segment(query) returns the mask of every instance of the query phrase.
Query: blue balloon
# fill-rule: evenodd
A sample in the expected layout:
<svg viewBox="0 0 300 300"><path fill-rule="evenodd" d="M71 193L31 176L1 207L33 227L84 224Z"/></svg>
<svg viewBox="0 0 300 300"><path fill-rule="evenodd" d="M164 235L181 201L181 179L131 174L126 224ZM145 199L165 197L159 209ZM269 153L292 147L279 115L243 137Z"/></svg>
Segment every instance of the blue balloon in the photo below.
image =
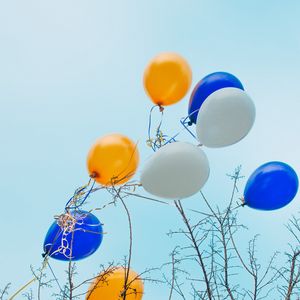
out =
<svg viewBox="0 0 300 300"><path fill-rule="evenodd" d="M275 210L283 207L290 203L297 194L298 186L298 176L292 167L282 162L273 161L275 162L269 162L264 164L254 171L248 180L244 192L244 200L246 205L252 208L263 210Z"/></svg>
<svg viewBox="0 0 300 300"><path fill-rule="evenodd" d="M93 254L99 247L103 238L103 232L101 223L96 216L89 212L79 210L81 211L73 211L70 215L74 218L72 222L71 218L59 219L52 224L47 233L44 242L44 250L46 254L55 259L63 261L68 261L71 259L75 261L83 259ZM62 222L66 225L61 225Z"/></svg>
<svg viewBox="0 0 300 300"><path fill-rule="evenodd" d="M203 78L195 87L190 98L188 112L190 120L192 123L196 124L198 113L201 106L207 97L214 92L220 89L230 87L238 88L244 90L242 83L233 75L229 73L225 72L216 72L208 75Z"/></svg>

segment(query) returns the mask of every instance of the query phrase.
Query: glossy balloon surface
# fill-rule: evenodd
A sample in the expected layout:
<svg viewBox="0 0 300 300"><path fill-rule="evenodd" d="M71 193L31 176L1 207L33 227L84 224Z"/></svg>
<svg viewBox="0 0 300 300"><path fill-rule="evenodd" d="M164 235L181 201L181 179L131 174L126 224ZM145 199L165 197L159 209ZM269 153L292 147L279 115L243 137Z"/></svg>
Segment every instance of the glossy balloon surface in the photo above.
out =
<svg viewBox="0 0 300 300"><path fill-rule="evenodd" d="M248 180L244 192L244 199L246 205L252 208L263 210L273 210L281 208L285 206L291 202L297 193L298 187L298 176L292 167L282 162L275 161L264 164L257 169L255 171Z"/></svg>
<svg viewBox="0 0 300 300"><path fill-rule="evenodd" d="M97 140L91 148L88 154L87 161L87 166L89 174L99 183L105 186L118 185L125 183L131 178L133 177L137 169L139 161L139 152L136 144L126 136L119 134L110 134Z"/></svg>
<svg viewBox="0 0 300 300"><path fill-rule="evenodd" d="M187 93L190 87L192 79L192 72L190 66L184 58L178 54L174 53L161 53L152 59L146 68L144 74L144 87L146 92L153 102L158 105L165 106L174 104L181 100Z"/></svg>
<svg viewBox="0 0 300 300"><path fill-rule="evenodd" d="M122 293L124 292L125 276L125 270L122 266L108 273L107 275L103 273L98 276L91 285L87 294L86 300L123 300ZM126 294L126 300L141 300L143 296L144 290L143 282L139 277L137 273L130 269L127 282L128 286Z"/></svg>
<svg viewBox="0 0 300 300"><path fill-rule="evenodd" d="M141 173L141 183L144 189L153 195L164 198L176 200L188 197L200 191L208 179L210 170L208 159L202 149L189 143L181 142L175 142L166 145L159 149L146 163Z"/></svg>
<svg viewBox="0 0 300 300"><path fill-rule="evenodd" d="M242 84L237 77L229 73L225 72L215 72L206 76L198 82L193 91L189 102L188 113L192 122L196 124L198 113L201 106L207 97L216 91L223 88L230 87L238 88L243 90L244 89Z"/></svg>
<svg viewBox="0 0 300 300"><path fill-rule="evenodd" d="M256 112L254 104L252 100L246 92L240 89L234 88L224 88L214 92L205 100L200 109L198 115L196 127L197 136L200 142L207 147L216 148L228 146L236 143L243 139L249 132L254 124Z"/></svg>
<svg viewBox="0 0 300 300"><path fill-rule="evenodd" d="M76 211L71 214L72 218L68 218L69 223L73 217L75 226L73 231L67 230L65 226L60 226L57 221L53 222L46 235L44 242L44 252L54 259L65 261L69 261L71 257L73 261L75 261L83 259L93 254L99 247L103 238L103 231L101 223L95 215L86 211Z"/></svg>

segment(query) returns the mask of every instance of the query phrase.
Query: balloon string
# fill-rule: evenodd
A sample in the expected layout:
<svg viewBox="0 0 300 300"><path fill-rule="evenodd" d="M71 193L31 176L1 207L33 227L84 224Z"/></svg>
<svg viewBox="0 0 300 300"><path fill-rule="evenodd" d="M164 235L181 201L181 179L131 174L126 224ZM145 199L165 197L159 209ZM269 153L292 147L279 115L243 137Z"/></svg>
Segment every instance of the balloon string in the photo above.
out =
<svg viewBox="0 0 300 300"><path fill-rule="evenodd" d="M197 137L195 135L189 128L193 124L191 120L190 119L193 115L199 112L199 109L195 110L192 113L185 117L181 118L180 122L181 124L184 128L184 130L187 130L190 135L198 141ZM179 132L171 138L170 139L170 140L165 143L165 144L169 143L173 141L177 141L174 139L182 132Z"/></svg>
<svg viewBox="0 0 300 300"><path fill-rule="evenodd" d="M8 300L12 300L18 295L25 289L36 281L38 279L35 277L33 278L28 282L16 291ZM48 258L48 256L46 256L43 261L43 265L42 266L41 271L42 273L47 266Z"/></svg>
<svg viewBox="0 0 300 300"><path fill-rule="evenodd" d="M80 204L75 206L74 209L76 209L82 206L86 201L89 196L92 192L94 188L96 181L94 180L91 187L87 193L84 198L80 203Z"/></svg>
<svg viewBox="0 0 300 300"><path fill-rule="evenodd" d="M178 141L176 140L177 136L179 136L185 129L185 128L183 129L177 133L173 136L168 139L162 146L164 146L170 143Z"/></svg>
<svg viewBox="0 0 300 300"><path fill-rule="evenodd" d="M54 277L54 279L58 286L60 290L61 294L64 294L64 292L60 284L58 279L55 274L49 262L47 262L49 268L51 272L53 277Z"/></svg>
<svg viewBox="0 0 300 300"><path fill-rule="evenodd" d="M160 148L164 143L167 137L167 136L162 133L161 128L163 120L163 112L164 108L162 106L156 105L151 108L149 116L148 129L148 140L146 141L147 145L151 147L154 152ZM159 123L156 129L155 134L155 138L152 138L151 136L152 122L152 116L155 108L159 108L159 110L161 114L161 118Z"/></svg>
<svg viewBox="0 0 300 300"><path fill-rule="evenodd" d="M165 145L172 142L176 142L176 138L180 133L180 132L175 135L171 137L162 133L161 127L163 122L163 107L159 106L160 105L156 105L151 108L149 116L148 131L148 136L147 145L151 147L154 152L155 152L160 148ZM161 118L155 133L155 138L151 138L152 121L152 117L154 110L157 106L158 107L161 114Z"/></svg>
<svg viewBox="0 0 300 300"><path fill-rule="evenodd" d="M189 128L193 123L192 122L190 119L193 115L199 112L199 109L196 110L192 112L192 113L185 117L180 120L181 125L184 127L193 138L197 139L197 138L194 134Z"/></svg>
<svg viewBox="0 0 300 300"><path fill-rule="evenodd" d="M65 207L68 215L68 209L77 209L81 207L87 199L91 193L96 191L102 188L102 187L98 188L94 188L95 184L94 180L88 192L85 191L90 184L91 182L91 178L88 183L75 191L74 195L70 198ZM62 291L61 287L48 261L49 255L54 244L58 238L62 231L59 231L56 235L54 239L51 247L48 251L48 252L43 255L44 257L43 263L42 265L41 272L43 272L46 268L48 266L54 277L61 291ZM38 278L34 277L24 285L15 292L8 300L12 300L18 295L25 289L36 281L37 279ZM68 233L72 232L73 233L76 229L74 231L75 225L76 224L72 224L66 227L66 224L59 224L64 227L64 232ZM78 204L77 205L77 201L84 195L84 197L82 201ZM75 205L71 207L72 203L76 204ZM67 224L69 220L68 218L67 222ZM62 237L62 241L63 243L63 239ZM51 254L55 254L55 252ZM66 215L61 215L64 216Z"/></svg>
<svg viewBox="0 0 300 300"><path fill-rule="evenodd" d="M91 179L90 179L88 183L81 187L75 190L74 194L68 201L65 206L65 210L67 210L70 206L68 205L72 202L76 202L74 201L77 197L78 199L78 195L83 192L86 188L88 186L89 186Z"/></svg>
<svg viewBox="0 0 300 300"><path fill-rule="evenodd" d="M20 294L20 292L21 292L29 286L36 281L36 278L34 278L31 280L23 286L15 293L9 298L9 300L13 300L16 296Z"/></svg>
<svg viewBox="0 0 300 300"><path fill-rule="evenodd" d="M86 193L86 189L90 186L92 178L90 179L88 183L81 187L77 189L72 197L68 201L65 206L66 214L56 217L56 219L68 215L68 210L73 209L77 209L81 207L85 202L91 193L92 193L104 188L103 186L97 187L95 189L95 179L87 192ZM58 285L61 291L63 291L48 261L50 252L59 236L63 231L59 231L56 235L54 239L51 248L42 256L44 257L41 272L43 272L48 266ZM37 277L34 277L24 285L17 290L8 300L13 300L17 296L24 290L33 283L38 280ZM65 229L63 230L67 233L73 232L77 229L74 230L75 224L71 224L71 225L66 227L66 224L59 224ZM83 195L84 197L79 204L77 203ZM93 233L97 232L87 231ZM51 254L52 256L55 252ZM136 186L135 184L132 186ZM62 240L63 243L63 237Z"/></svg>
<svg viewBox="0 0 300 300"><path fill-rule="evenodd" d="M138 141L135 145L134 149L131 154L130 159L129 159L126 167L117 175L113 178L112 179L112 183L115 184L116 184L121 181L127 178L129 178L133 176L134 174L134 172L129 172L121 177L120 176L130 169L130 165L134 158L134 156L138 151Z"/></svg>
<svg viewBox="0 0 300 300"><path fill-rule="evenodd" d="M148 197L134 193L132 193L123 191L121 192L129 196L133 196L144 199L149 200L155 202L161 203L162 204L169 205L169 203L164 201L149 197Z"/></svg>
<svg viewBox="0 0 300 300"><path fill-rule="evenodd" d="M181 119L180 122L184 128L184 129L188 131L188 132L193 138L197 139L196 137L189 128L190 125L191 127L190 122L186 122L185 120L187 119L182 120L184 119Z"/></svg>
<svg viewBox="0 0 300 300"><path fill-rule="evenodd" d="M151 108L149 116L148 131L148 136L147 145L151 147L154 152L155 152L160 148L165 145L169 143L176 142L176 138L180 135L181 131L170 137L167 136L162 133L161 128L163 120L163 111L161 107L162 106L156 105ZM197 109L192 112L192 113L185 117L181 118L180 122L183 127L184 127L183 130L186 130L194 139L198 140L196 136L189 128L193 123L190 119L191 117L199 112L199 109ZM155 107L159 107L161 114L161 119L158 126L156 130L155 138L151 138L152 121L152 117Z"/></svg>
<svg viewBox="0 0 300 300"><path fill-rule="evenodd" d="M65 206L65 211L67 211L70 209L79 209L86 201L90 194L99 189L94 189L95 183L96 183L94 179L93 182L87 193L86 190L90 184L92 179L90 179L88 183L85 185L76 190L74 194L68 201ZM82 196L84 196L84 198L78 203Z"/></svg>
<svg viewBox="0 0 300 300"><path fill-rule="evenodd" d="M187 120L192 116L192 115L199 111L199 110L200 109L196 110L187 116L182 118L181 118L180 122L183 127L184 127L182 131L180 131L171 137L162 145L160 146L163 146L167 144L172 142L176 142L176 138L181 134L183 130L187 130L190 135L195 139L198 141L197 137L194 134L189 128L192 124L192 122ZM164 137L167 137L165 134Z"/></svg>
<svg viewBox="0 0 300 300"><path fill-rule="evenodd" d="M121 192L129 196L133 196L139 198L140 198L154 202L155 202L166 205L175 207L175 205L173 201L172 202L168 202L164 201L149 197L141 195L136 193L132 193L124 191ZM188 208L185 210L200 214L207 216L211 216L210 214L203 212L201 212L197 210L189 208ZM239 209L237 208L242 207L242 205L240 205L234 208L235 209Z"/></svg>

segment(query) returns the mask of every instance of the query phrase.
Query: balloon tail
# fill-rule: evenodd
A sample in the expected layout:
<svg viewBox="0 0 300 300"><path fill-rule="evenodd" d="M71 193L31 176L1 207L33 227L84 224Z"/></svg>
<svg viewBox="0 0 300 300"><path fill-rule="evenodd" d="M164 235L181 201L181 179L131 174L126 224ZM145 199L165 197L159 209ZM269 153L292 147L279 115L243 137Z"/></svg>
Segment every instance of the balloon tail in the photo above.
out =
<svg viewBox="0 0 300 300"><path fill-rule="evenodd" d="M190 118L193 114L198 113L199 109L197 110L192 112L192 113L185 117L180 120L181 125L182 125L187 132L194 138L197 140L197 137L195 135L189 128L193 124L190 120Z"/></svg>
<svg viewBox="0 0 300 300"><path fill-rule="evenodd" d="M241 206L244 207L247 205L247 204L244 197L240 198L240 199L242 203Z"/></svg>
<svg viewBox="0 0 300 300"><path fill-rule="evenodd" d="M164 109L163 107L159 105L156 105L152 107L149 114L148 131L148 138L146 142L147 145L152 148L153 151L155 152L164 144L166 136L162 133L161 128L163 121L163 115ZM152 129L152 118L155 108L159 108L159 111L161 115L159 123L155 131L155 135L154 138L150 136L153 134L151 133Z"/></svg>
<svg viewBox="0 0 300 300"><path fill-rule="evenodd" d="M171 137L163 133L161 129L163 121L163 117L164 107L157 105L156 105L151 108L149 116L148 131L148 138L146 142L147 145L152 148L153 151L155 152L160 148L165 145L176 141L177 136L182 132L179 132L172 136ZM158 107L161 114L161 118L159 123L155 131L155 133L154 137L150 136L152 135L152 117L154 110L157 106ZM183 126L189 131L186 126L186 125ZM196 138L191 131L190 134L194 136Z"/></svg>
<svg viewBox="0 0 300 300"><path fill-rule="evenodd" d="M162 114L164 110L164 107L161 105L158 105L159 109L159 110Z"/></svg>

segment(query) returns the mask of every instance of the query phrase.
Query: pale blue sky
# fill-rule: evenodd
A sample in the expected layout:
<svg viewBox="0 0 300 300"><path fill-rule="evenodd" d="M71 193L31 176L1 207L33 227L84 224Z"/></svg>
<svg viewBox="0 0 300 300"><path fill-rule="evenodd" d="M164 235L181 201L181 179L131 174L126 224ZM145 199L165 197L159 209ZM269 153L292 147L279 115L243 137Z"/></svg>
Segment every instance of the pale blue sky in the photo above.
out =
<svg viewBox="0 0 300 300"><path fill-rule="evenodd" d="M91 143L99 136L112 132L121 132L138 141L143 162L152 152L145 144L148 114L151 104L143 91L142 76L145 65L152 56L162 51L176 51L186 57L193 69L193 84L210 72L221 70L230 72L238 76L256 104L257 118L253 129L247 138L238 144L224 149L205 150L210 160L211 176L204 190L209 199L220 204L228 199L230 184L225 175L241 163L244 175L249 176L254 169L266 161L281 160L290 164L300 173L299 149L300 73L300 3L295 0L284 1L238 0L150 1L50 0L1 0L0 5L0 92L1 110L0 125L1 135L0 160L1 202L2 212L0 222L1 233L0 286L9 281L13 282L13 291L30 278L30 263L37 267L41 260L42 242L54 215L61 212L66 201L74 189L87 181L85 158ZM138 199L127 199L132 213L135 238L133 266L138 273L151 266L158 266L168 259L168 255L176 242L165 235L170 228L177 229L182 224L174 208L161 206ZM288 240L283 224L299 208L299 195L290 206L275 212L262 212L244 208L239 216L250 228L249 238L255 232L261 233L261 255L266 258L276 249L283 249ZM79 264L83 275L97 272L97 265L111 260L120 261L127 252L126 218L121 208L111 208L98 214L108 234L104 238L103 244L96 254ZM166 129L170 134L180 130L179 118L186 115L188 96L181 103L166 110ZM163 286L146 284L144 300L165 300L168 290ZM201 210L200 196L185 200L185 205ZM109 200L108 194L98 193L90 200L99 203ZM52 266L61 273L65 264L55 261ZM242 248L246 247L247 236L239 241ZM186 134L181 139L192 141Z"/></svg>

